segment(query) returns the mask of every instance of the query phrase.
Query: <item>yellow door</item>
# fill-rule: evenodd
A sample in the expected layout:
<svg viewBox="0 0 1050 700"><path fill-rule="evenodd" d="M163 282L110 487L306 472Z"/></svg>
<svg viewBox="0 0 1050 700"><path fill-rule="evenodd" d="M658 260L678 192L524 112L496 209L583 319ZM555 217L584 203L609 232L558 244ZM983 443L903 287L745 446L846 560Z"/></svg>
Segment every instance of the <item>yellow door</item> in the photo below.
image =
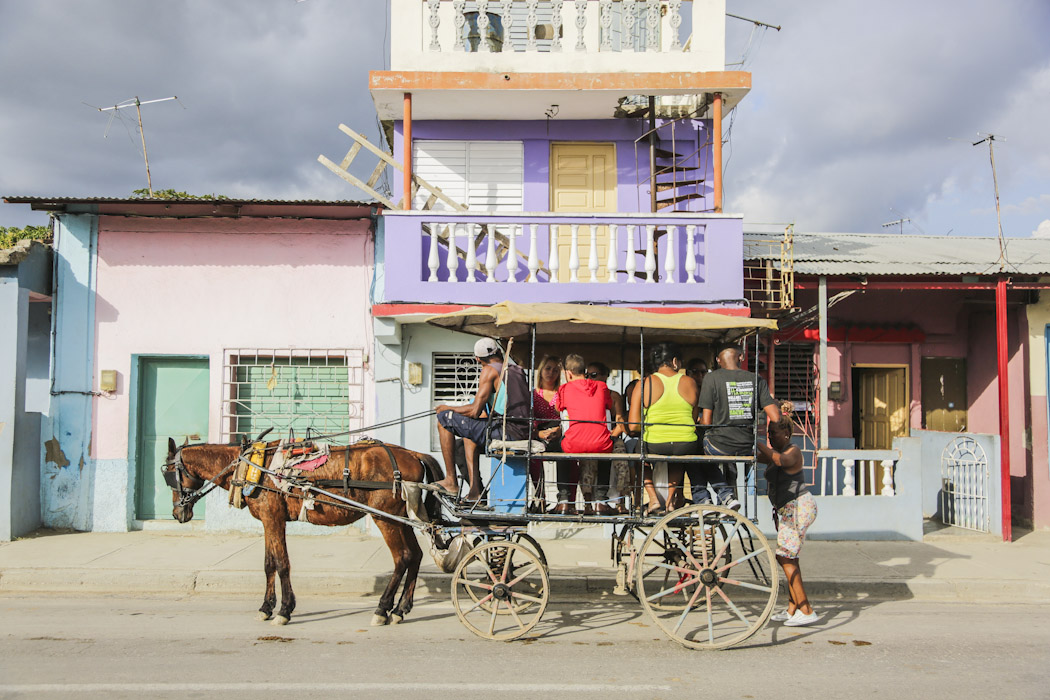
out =
<svg viewBox="0 0 1050 700"><path fill-rule="evenodd" d="M553 143L551 149L551 207L554 212L578 213L585 212L617 212L616 188L615 145L610 143ZM563 224L558 230L559 282L568 282L572 276L569 265L571 254L571 227ZM588 266L592 242L589 227L581 225L578 229L577 251L580 263L577 280L581 282L591 282L591 273ZM598 261L597 281L607 281L606 262L608 254L609 227L603 226L594 230Z"/></svg>
<svg viewBox="0 0 1050 700"><path fill-rule="evenodd" d="M893 437L907 436L909 431L907 378L905 367L856 367L856 399L859 404L859 422L858 449L887 450L892 448ZM883 471L879 465L875 470L874 481L866 468L856 475L856 491L858 495L875 495L881 491Z"/></svg>

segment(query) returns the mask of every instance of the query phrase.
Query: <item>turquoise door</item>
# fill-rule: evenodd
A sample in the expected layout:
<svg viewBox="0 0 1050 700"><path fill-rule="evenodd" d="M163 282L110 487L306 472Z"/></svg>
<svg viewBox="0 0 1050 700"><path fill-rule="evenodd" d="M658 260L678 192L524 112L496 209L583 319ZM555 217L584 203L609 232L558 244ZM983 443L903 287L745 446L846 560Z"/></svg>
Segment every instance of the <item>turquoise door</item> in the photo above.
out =
<svg viewBox="0 0 1050 700"><path fill-rule="evenodd" d="M207 359L161 358L140 358L139 371L139 416L137 452L136 515L138 519L172 518L172 492L160 476L160 469L166 459L168 437L173 438L179 446L187 439L190 443L207 441L208 432L209 366ZM204 503L199 501L194 510L195 518L200 519L204 514Z"/></svg>

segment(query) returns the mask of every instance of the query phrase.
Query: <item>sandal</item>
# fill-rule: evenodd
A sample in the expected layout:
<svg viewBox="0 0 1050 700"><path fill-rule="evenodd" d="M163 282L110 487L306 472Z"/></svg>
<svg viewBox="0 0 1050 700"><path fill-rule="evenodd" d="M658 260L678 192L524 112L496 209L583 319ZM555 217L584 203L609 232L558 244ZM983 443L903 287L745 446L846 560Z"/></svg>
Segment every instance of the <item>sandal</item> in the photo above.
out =
<svg viewBox="0 0 1050 700"><path fill-rule="evenodd" d="M662 517L667 514L667 510L662 506L658 506L656 507L647 509L645 513L645 517Z"/></svg>

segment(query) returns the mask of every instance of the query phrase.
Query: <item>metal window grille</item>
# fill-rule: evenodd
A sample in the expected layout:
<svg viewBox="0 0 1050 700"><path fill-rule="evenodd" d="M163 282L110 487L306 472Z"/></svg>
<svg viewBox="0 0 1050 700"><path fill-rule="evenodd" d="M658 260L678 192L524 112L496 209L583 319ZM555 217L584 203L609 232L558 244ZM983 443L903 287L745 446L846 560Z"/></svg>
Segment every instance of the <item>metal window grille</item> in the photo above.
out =
<svg viewBox="0 0 1050 700"><path fill-rule="evenodd" d="M431 406L435 407L442 404L455 405L469 404L473 399L476 392L482 366L477 363L472 352L460 353L441 352L432 354ZM436 422L432 422L431 439L431 450L440 450Z"/></svg>
<svg viewBox="0 0 1050 700"><path fill-rule="evenodd" d="M223 437L232 443L244 437L252 439L267 428L274 428L272 437L285 436L293 429L298 436L304 436L308 428L322 434L339 433L363 427L364 407L363 383L364 375L364 351L360 349L227 349L224 354L222 419Z"/></svg>

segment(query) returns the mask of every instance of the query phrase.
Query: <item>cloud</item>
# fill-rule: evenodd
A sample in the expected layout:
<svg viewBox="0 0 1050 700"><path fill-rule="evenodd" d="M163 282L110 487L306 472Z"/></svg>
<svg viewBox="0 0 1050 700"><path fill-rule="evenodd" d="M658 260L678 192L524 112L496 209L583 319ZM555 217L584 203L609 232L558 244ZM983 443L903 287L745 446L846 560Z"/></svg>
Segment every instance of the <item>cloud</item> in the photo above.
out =
<svg viewBox="0 0 1050 700"><path fill-rule="evenodd" d="M1032 237L1046 238L1050 238L1050 218L1042 221L1032 233Z"/></svg>

